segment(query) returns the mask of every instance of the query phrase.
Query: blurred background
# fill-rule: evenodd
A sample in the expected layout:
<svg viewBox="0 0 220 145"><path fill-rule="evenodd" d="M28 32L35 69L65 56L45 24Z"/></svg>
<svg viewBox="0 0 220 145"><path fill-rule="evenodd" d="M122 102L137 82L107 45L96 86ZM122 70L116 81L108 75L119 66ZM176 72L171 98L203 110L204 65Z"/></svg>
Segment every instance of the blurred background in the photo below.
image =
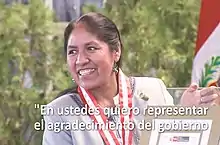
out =
<svg viewBox="0 0 220 145"><path fill-rule="evenodd" d="M192 68L199 16L201 2L197 0L98 0L0 0L0 93L0 145L37 145L41 144L42 136L42 131L36 131L33 129L34 123L42 118L38 110L34 108L34 104L45 104L54 99L59 92L73 85L73 83L67 69L63 46L63 35L64 29L69 21L75 19L84 13L91 11L97 11L106 15L114 21L120 30L124 46L123 59L123 69L128 75L156 77L161 78L170 89L168 89L175 99L175 104L177 104L181 95L182 90L177 88L188 86L191 82L191 76Z"/></svg>

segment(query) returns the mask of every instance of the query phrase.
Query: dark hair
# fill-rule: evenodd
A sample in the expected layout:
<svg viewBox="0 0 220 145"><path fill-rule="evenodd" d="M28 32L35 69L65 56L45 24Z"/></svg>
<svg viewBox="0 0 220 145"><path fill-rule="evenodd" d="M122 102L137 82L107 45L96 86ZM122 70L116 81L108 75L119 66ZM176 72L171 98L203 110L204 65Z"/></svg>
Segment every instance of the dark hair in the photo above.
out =
<svg viewBox="0 0 220 145"><path fill-rule="evenodd" d="M64 33L64 49L65 55L67 52L67 46L69 37L71 33L74 28L74 26L80 23L84 25L88 32L90 32L95 35L96 35L98 39L108 44L109 48L113 51L114 50L118 51L120 48L122 53L123 47L121 40L119 31L114 22L105 16L99 13L91 12L86 14L85 14L76 20L70 22L67 26ZM119 60L117 63L118 66L121 67L121 56Z"/></svg>

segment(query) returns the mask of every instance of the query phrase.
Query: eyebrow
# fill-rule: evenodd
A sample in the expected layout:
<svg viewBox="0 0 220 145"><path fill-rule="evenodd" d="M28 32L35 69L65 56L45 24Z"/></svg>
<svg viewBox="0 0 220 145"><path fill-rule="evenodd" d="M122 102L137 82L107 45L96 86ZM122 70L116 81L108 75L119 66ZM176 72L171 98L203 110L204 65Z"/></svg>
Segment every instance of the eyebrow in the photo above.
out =
<svg viewBox="0 0 220 145"><path fill-rule="evenodd" d="M99 45L94 41L90 41L84 44L87 46L88 45L94 44L95 45Z"/></svg>
<svg viewBox="0 0 220 145"><path fill-rule="evenodd" d="M73 45L68 45L68 47L66 48L70 49L79 48L77 46Z"/></svg>
<svg viewBox="0 0 220 145"><path fill-rule="evenodd" d="M88 43L87 41L84 45L86 46L91 45L93 45L91 44L99 46L99 44L98 44L94 41L90 41ZM77 46L73 45L68 45L67 49L74 49L79 48Z"/></svg>

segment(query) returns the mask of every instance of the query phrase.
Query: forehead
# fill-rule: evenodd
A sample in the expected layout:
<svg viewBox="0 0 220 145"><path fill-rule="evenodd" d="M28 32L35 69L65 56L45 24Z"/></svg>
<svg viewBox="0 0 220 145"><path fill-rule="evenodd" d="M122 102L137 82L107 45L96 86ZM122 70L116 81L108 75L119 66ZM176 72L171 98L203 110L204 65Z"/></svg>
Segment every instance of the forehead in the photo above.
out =
<svg viewBox="0 0 220 145"><path fill-rule="evenodd" d="M97 43L99 43L100 42L95 35L89 32L83 27L76 27L71 33L69 37L68 44L77 45L79 45L87 43L93 41Z"/></svg>

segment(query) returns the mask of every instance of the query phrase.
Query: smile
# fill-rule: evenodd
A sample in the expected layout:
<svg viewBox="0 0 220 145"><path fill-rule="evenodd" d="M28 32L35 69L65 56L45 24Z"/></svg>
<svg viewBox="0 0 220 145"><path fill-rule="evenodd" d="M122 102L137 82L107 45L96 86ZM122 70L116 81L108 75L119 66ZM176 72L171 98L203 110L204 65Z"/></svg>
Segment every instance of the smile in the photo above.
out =
<svg viewBox="0 0 220 145"><path fill-rule="evenodd" d="M82 69L78 71L78 74L81 76L89 75L93 73L95 70L94 68L90 69Z"/></svg>

